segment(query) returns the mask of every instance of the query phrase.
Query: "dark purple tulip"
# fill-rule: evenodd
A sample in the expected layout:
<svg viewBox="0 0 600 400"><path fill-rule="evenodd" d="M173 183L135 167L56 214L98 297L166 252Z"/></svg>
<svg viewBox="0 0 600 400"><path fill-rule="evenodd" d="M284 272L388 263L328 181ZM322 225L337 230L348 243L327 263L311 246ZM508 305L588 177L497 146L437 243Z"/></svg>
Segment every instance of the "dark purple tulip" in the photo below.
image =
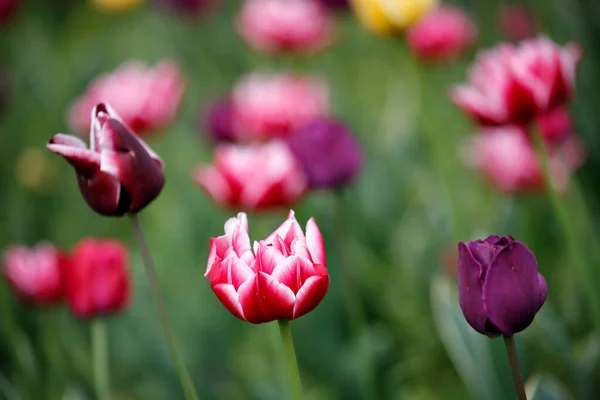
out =
<svg viewBox="0 0 600 400"><path fill-rule="evenodd" d="M64 157L75 169L80 190L88 205L101 215L120 216L128 212L134 213L140 211L158 196L164 184L163 162L149 147L126 126L108 104L102 103L93 108L90 135L90 148L78 137L62 134L55 134L46 146L49 150Z"/></svg>
<svg viewBox="0 0 600 400"><path fill-rule="evenodd" d="M527 328L531 323L547 297L547 287L545 279L538 272L537 262L532 252L522 243L509 236L501 237L492 235L484 240L458 243L458 282L460 306L467 321L476 331L491 337L501 335L510 336Z"/></svg>
<svg viewBox="0 0 600 400"><path fill-rule="evenodd" d="M201 114L201 123L210 140L215 143L228 142L232 142L236 141L236 137L233 126L233 106L230 98L223 98L213 103L206 111Z"/></svg>
<svg viewBox="0 0 600 400"><path fill-rule="evenodd" d="M288 143L292 151L303 167L309 179L312 188L337 188L347 184L361 171L363 163L362 148L354 136L343 123L325 119L318 119L299 128L288 139Z"/></svg>
<svg viewBox="0 0 600 400"><path fill-rule="evenodd" d="M349 9L349 0L318 0L319 4L320 3L328 9L332 10L333 11L341 11Z"/></svg>

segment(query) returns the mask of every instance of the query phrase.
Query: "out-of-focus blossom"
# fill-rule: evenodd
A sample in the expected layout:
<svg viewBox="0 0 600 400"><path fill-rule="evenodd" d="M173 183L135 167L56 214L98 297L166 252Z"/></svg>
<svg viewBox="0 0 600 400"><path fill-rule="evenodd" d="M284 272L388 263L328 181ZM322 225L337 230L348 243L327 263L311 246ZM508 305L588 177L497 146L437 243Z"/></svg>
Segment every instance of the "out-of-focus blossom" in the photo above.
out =
<svg viewBox="0 0 600 400"><path fill-rule="evenodd" d="M560 144L574 133L573 123L570 115L566 107L556 107L556 108L546 113L537 116L536 121L539 131L548 145L553 145Z"/></svg>
<svg viewBox="0 0 600 400"><path fill-rule="evenodd" d="M228 220L225 225L225 235L211 239L210 251L205 276L210 280L211 286L218 299L234 316L251 323L262 323L282 319L292 320L300 317L311 311L322 301L329 287L329 276L327 271L324 246L320 230L312 217L308 222L305 235L291 210L286 221L265 240L255 244L253 253L250 243L247 218L243 212Z"/></svg>
<svg viewBox="0 0 600 400"><path fill-rule="evenodd" d="M65 296L70 309L74 314L80 318L86 319L120 312L128 305L131 295L131 286L128 268L128 254L126 249L120 242L113 240L104 240L84 239L78 243L64 271Z"/></svg>
<svg viewBox="0 0 600 400"><path fill-rule="evenodd" d="M11 21L11 20L21 4L21 0L0 0L0 28L5 24Z"/></svg>
<svg viewBox="0 0 600 400"><path fill-rule="evenodd" d="M305 125L292 134L288 139L288 143L292 152L303 166L311 187L316 188L334 188L343 186L351 182L362 169L363 157L361 146L348 128L342 123L326 119L319 119Z"/></svg>
<svg viewBox="0 0 600 400"><path fill-rule="evenodd" d="M545 279L538 271L538 266L534 254L522 243L509 236L501 237L492 235L484 240L458 243L458 282L460 306L467 321L477 332L492 337L500 335L511 336L527 328L532 322L536 314L545 302L548 290Z"/></svg>
<svg viewBox="0 0 600 400"><path fill-rule="evenodd" d="M80 190L88 205L97 212L104 215L119 216L127 212L135 213L141 210L158 196L164 184L163 162L149 147L126 126L108 104L99 104L93 109L90 133L90 148L80 139L71 135L55 134L46 146L49 150L64 157L75 169Z"/></svg>
<svg viewBox="0 0 600 400"><path fill-rule="evenodd" d="M480 123L496 125L527 122L535 116L546 112L566 102L574 91L575 71L581 57L581 50L577 45L571 44L561 48L544 35L537 38L524 41L517 47L510 44L503 44L493 49L483 51L478 55L476 63L470 73L470 83L453 87L451 94L454 101L468 114Z"/></svg>
<svg viewBox="0 0 600 400"><path fill-rule="evenodd" d="M409 27L436 7L440 1L437 0L350 0L359 19L363 25L377 33L387 34L403 30Z"/></svg>
<svg viewBox="0 0 600 400"><path fill-rule="evenodd" d="M232 97L234 130L238 140L258 140L286 136L298 127L317 118L329 115L329 92L325 83L319 80L295 75L281 73L277 74L253 73L247 76L234 87Z"/></svg>
<svg viewBox="0 0 600 400"><path fill-rule="evenodd" d="M329 10L334 11L341 11L346 10L349 8L350 4L350 0L318 0L319 3Z"/></svg>
<svg viewBox="0 0 600 400"><path fill-rule="evenodd" d="M152 68L140 62L128 62L110 74L101 76L91 83L83 95L75 101L70 110L69 121L71 128L79 132L84 132L89 128L91 111L98 103L109 103L116 111L127 126L140 135L146 134L163 128L173 120L179 108L185 89L185 84L180 70L176 63L170 60L164 60Z"/></svg>
<svg viewBox="0 0 600 400"><path fill-rule="evenodd" d="M500 28L507 39L513 41L519 41L534 36L536 33L536 22L533 13L523 6L515 4L502 4L498 15Z"/></svg>
<svg viewBox="0 0 600 400"><path fill-rule="evenodd" d="M350 2L358 19L363 26L372 32L383 35L388 35L395 32L395 27L383 11L379 3L381 0L350 0Z"/></svg>
<svg viewBox="0 0 600 400"><path fill-rule="evenodd" d="M544 176L532 142L524 128L513 126L495 128L489 128L471 138L466 146L467 150L464 154L468 165L480 171L498 188L508 193L537 192L545 190ZM553 185L560 190L566 189L571 170L581 165L584 156L577 139L574 135L567 140L557 146L550 147L550 170Z"/></svg>
<svg viewBox="0 0 600 400"><path fill-rule="evenodd" d="M202 129L207 133L209 138L213 143L228 142L236 141L236 135L234 129L234 124L233 119L234 115L232 102L230 98L222 98L211 104L207 111L202 112L200 116Z"/></svg>
<svg viewBox="0 0 600 400"><path fill-rule="evenodd" d="M187 16L192 17L196 17L203 16L211 10L219 0L153 0L158 4L175 12Z"/></svg>
<svg viewBox="0 0 600 400"><path fill-rule="evenodd" d="M406 38L409 45L414 54L419 58L423 60L442 62L454 60L472 45L476 38L477 30L473 22L465 12L459 8L450 6L443 6L433 11L425 16L409 28Z"/></svg>
<svg viewBox="0 0 600 400"><path fill-rule="evenodd" d="M214 165L197 167L193 173L193 178L197 184L209 194L215 202L223 206L234 209L255 210L270 208L287 207L292 205L304 195L308 187L308 183L305 173L285 143L281 141L274 141L261 144L244 145L222 144L215 149Z"/></svg>
<svg viewBox="0 0 600 400"><path fill-rule="evenodd" d="M27 301L41 306L54 304L62 299L63 295L62 269L66 260L65 256L50 243L43 242L32 248L22 246L15 246L8 249L4 252L3 261L4 266L3 273L5 277L18 296Z"/></svg>
<svg viewBox="0 0 600 400"><path fill-rule="evenodd" d="M92 4L98 9L103 11L114 12L121 12L126 11L142 4L144 0L91 0Z"/></svg>
<svg viewBox="0 0 600 400"><path fill-rule="evenodd" d="M315 0L245 0L238 21L238 31L242 37L250 46L259 51L272 53L277 52L288 52L311 53L321 49L330 43L332 38L333 21L321 4Z"/></svg>

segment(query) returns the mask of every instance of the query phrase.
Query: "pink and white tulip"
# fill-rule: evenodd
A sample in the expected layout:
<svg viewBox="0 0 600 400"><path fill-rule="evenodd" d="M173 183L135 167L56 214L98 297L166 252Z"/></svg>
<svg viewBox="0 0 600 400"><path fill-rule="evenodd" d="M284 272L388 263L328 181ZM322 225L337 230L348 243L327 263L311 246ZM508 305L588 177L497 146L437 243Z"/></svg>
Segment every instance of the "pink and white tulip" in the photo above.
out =
<svg viewBox="0 0 600 400"><path fill-rule="evenodd" d="M219 300L233 315L248 322L256 324L282 319L291 320L301 317L314 309L323 299L329 287L329 277L326 265L324 245L320 231L313 217L308 221L305 235L295 218L294 212L290 211L286 221L266 239L255 243L252 250L248 233L248 223L246 214L241 213L225 222L225 235L216 238L212 238L205 276L210 280L211 287Z"/></svg>

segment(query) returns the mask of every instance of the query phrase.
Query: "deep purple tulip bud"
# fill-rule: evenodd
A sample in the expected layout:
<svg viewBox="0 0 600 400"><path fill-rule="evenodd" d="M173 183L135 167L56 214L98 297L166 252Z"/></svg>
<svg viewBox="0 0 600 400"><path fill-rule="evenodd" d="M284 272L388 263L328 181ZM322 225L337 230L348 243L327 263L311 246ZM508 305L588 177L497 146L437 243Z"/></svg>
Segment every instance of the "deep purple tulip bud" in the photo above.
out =
<svg viewBox="0 0 600 400"><path fill-rule="evenodd" d="M314 188L337 188L347 184L361 171L363 163L363 155L361 147L358 141L345 125L339 122L325 119L318 119L299 128L288 138L288 143L292 151L303 167L309 179L310 185Z"/></svg>
<svg viewBox="0 0 600 400"><path fill-rule="evenodd" d="M501 237L492 235L484 240L458 243L458 275L459 303L467 322L477 331L490 337L495 337L499 335L510 336L527 328L531 323L547 297L547 287L545 279L538 272L537 262L532 252L522 243L509 236Z"/></svg>
<svg viewBox="0 0 600 400"><path fill-rule="evenodd" d="M126 126L108 104L100 103L93 109L90 133L90 148L80 139L72 135L55 134L46 146L51 151L62 156L75 168L78 182L82 195L90 207L100 214L111 216L120 216L128 212L138 212L158 196L164 184L163 162L141 139Z"/></svg>
<svg viewBox="0 0 600 400"><path fill-rule="evenodd" d="M211 141L214 143L228 142L232 142L236 141L236 137L233 124L233 106L230 98L224 98L218 100L214 103L205 111L201 115L201 125Z"/></svg>

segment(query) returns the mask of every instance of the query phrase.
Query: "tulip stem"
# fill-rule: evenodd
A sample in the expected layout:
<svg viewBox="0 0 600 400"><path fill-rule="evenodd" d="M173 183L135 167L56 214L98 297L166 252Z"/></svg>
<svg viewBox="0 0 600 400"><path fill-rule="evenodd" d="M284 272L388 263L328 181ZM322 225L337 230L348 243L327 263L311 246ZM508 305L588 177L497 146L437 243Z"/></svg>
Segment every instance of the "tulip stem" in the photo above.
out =
<svg viewBox="0 0 600 400"><path fill-rule="evenodd" d="M102 318L97 318L91 322L91 334L93 361L93 368L94 386L96 394L98 400L109 400L110 398L109 360L107 331L105 322Z"/></svg>
<svg viewBox="0 0 600 400"><path fill-rule="evenodd" d="M515 389L517 396L517 400L527 400L526 392L522 378L519 366L517 354L513 336L503 336L504 342L506 349L508 357Z"/></svg>
<svg viewBox="0 0 600 400"><path fill-rule="evenodd" d="M143 262L149 279L151 290L159 316L165 338L179 377L184 393L186 400L199 400L190 377L186 369L182 358L176 346L165 304L160 287L159 280L141 224L138 214L135 213L130 215L133 224L135 237L138 244Z"/></svg>
<svg viewBox="0 0 600 400"><path fill-rule="evenodd" d="M287 361L288 370L291 382L293 397L294 400L302 400L303 396L299 371L295 352L290 324L288 320L280 319L278 321L280 332L282 342Z"/></svg>

